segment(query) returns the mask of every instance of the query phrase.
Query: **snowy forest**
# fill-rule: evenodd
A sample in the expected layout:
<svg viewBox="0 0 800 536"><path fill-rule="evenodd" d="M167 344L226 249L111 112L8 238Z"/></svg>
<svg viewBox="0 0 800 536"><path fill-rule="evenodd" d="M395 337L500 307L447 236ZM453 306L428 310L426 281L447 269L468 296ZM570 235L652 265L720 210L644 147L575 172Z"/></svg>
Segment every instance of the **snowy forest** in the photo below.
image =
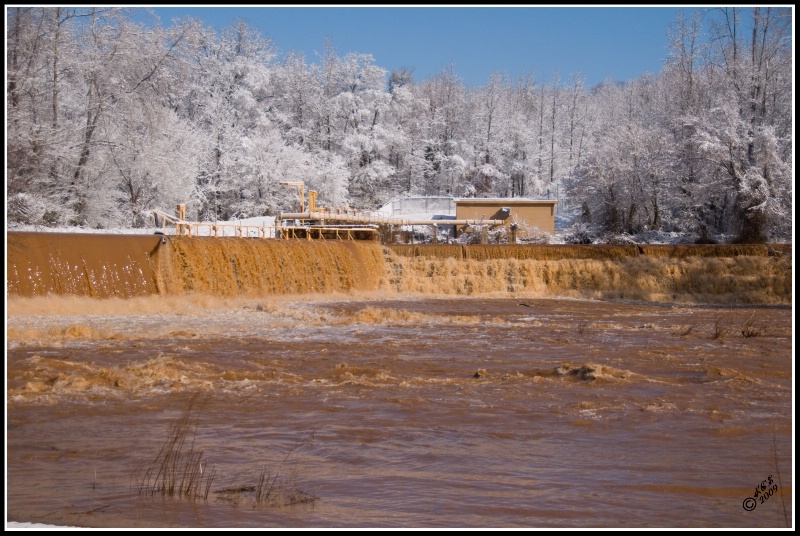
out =
<svg viewBox="0 0 800 536"><path fill-rule="evenodd" d="M653 231L686 234L700 241L759 242L792 240L793 136L793 40L791 8L766 7L695 9L665 30L669 54L659 74L587 87L580 74L530 73L515 79L497 72L482 87L466 87L453 66L426 80L415 80L412 67L390 72L376 64L369 52L340 55L330 41L318 57L277 53L277 45L242 21L220 32L191 19L151 28L138 23L131 8L53 7L7 7L7 224L100 228L153 226L152 209L174 212L176 204L187 204L187 217L201 221L231 220L297 210L297 192L279 182L300 181L317 192L319 205L368 211L403 196L522 197L559 199L559 209L575 212L574 236L637 235Z"/></svg>

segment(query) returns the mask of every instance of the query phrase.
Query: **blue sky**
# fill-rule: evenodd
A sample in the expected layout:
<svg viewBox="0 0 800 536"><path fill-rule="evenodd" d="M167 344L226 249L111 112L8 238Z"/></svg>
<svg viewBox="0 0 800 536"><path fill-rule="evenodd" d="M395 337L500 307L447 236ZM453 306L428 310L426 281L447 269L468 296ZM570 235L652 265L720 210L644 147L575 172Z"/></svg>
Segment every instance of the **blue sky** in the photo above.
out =
<svg viewBox="0 0 800 536"><path fill-rule="evenodd" d="M166 7L152 8L164 25L170 26L174 18L194 17L219 30L242 18L268 37L281 54L291 51L304 52L308 63L316 63L329 37L339 57L351 52L371 54L376 65L389 71L403 67L412 68L417 83L434 76L450 65L465 84L472 87L485 86L492 73L503 73L513 78L533 71L538 81L551 82L556 71L563 84L576 72L581 74L589 87L604 81L608 77L617 81L626 81L648 73L659 73L668 54L668 30L682 10L688 17L691 9L686 7L522 7L407 7L398 6L350 7L251 6L245 7Z"/></svg>

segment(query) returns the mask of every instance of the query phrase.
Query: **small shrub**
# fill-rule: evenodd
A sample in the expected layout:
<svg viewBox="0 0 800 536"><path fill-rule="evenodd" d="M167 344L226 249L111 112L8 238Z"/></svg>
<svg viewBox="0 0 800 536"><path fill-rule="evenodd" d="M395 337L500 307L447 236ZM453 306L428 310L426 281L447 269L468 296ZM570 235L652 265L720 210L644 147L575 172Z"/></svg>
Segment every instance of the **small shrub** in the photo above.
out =
<svg viewBox="0 0 800 536"><path fill-rule="evenodd" d="M56 226L60 223L61 219L59 213L53 210L46 210L42 216L41 219L43 225L52 227Z"/></svg>
<svg viewBox="0 0 800 536"><path fill-rule="evenodd" d="M741 333L743 337L747 338L761 336L763 333L763 327L755 324L753 320L755 313L754 311L742 327Z"/></svg>
<svg viewBox="0 0 800 536"><path fill-rule="evenodd" d="M567 244L592 244L596 239L589 225L583 223L579 223L571 226L564 235L564 242Z"/></svg>
<svg viewBox="0 0 800 536"><path fill-rule="evenodd" d="M725 322L720 316L716 316L714 320L714 324L711 337L714 341L720 339L726 335L728 328Z"/></svg>

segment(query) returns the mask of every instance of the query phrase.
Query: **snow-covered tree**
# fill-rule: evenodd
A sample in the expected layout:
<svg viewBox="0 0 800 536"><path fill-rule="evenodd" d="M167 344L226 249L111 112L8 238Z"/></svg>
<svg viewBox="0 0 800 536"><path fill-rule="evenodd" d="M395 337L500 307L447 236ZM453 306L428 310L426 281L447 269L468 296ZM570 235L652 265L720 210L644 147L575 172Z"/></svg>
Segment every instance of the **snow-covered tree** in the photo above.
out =
<svg viewBox="0 0 800 536"><path fill-rule="evenodd" d="M124 7L11 7L7 12L7 210L9 222L100 227L148 225L150 210L187 204L190 217L208 220L266 215L297 208L295 193L279 182L304 182L323 206L371 208L402 195L558 197L562 208L581 206L584 219L609 232L667 230L742 241L783 240L791 238L793 170L793 66L790 9L776 7L706 8L677 19L669 34L669 57L661 73L623 82L608 81L588 90L579 72L562 83L557 71L547 83L529 73L514 81L497 72L482 87L466 88L451 65L427 80L415 81L410 67L388 73L366 52L339 56L330 41L313 61L293 52L279 60L275 45L242 20L219 33L191 18L151 27L133 23Z"/></svg>
<svg viewBox="0 0 800 536"><path fill-rule="evenodd" d="M749 32L742 32L742 14L739 8L721 8L712 30L713 36L708 62L712 66L713 102L694 127L709 174L717 178L720 187L715 190L723 192L722 204L732 212L732 228L739 242L762 242L774 233L785 235L785 218L792 211L786 192L791 191L792 175L791 171L792 161L786 148L793 144L785 126L784 116L790 110L778 105L791 90L787 82L791 68L791 14L789 9L753 7L751 20L752 26Z"/></svg>

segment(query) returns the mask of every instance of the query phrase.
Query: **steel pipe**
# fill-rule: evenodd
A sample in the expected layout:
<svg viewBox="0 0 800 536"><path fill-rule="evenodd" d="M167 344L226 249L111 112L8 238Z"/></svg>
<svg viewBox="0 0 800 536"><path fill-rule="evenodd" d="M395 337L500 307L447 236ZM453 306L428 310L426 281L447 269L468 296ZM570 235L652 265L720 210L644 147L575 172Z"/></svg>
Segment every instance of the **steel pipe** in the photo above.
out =
<svg viewBox="0 0 800 536"><path fill-rule="evenodd" d="M393 218L376 216L363 216L344 214L323 213L317 212L306 212L302 213L284 213L280 214L279 219L316 220L334 222L350 222L395 225L434 225L438 226L459 225L469 225L473 226L486 225L492 227L500 226L504 225L505 221L493 219L489 220L481 219L430 220Z"/></svg>

